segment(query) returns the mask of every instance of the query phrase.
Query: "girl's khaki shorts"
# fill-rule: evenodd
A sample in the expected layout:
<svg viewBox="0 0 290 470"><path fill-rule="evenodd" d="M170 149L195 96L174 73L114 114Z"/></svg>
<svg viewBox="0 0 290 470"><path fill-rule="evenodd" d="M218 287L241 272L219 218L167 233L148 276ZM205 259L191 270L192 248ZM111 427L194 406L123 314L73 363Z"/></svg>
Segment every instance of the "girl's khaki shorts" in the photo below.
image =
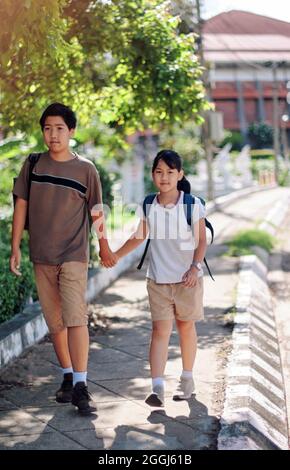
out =
<svg viewBox="0 0 290 470"><path fill-rule="evenodd" d="M147 278L147 289L149 297L149 302L151 311L152 321L177 319L183 321L187 321L191 320L196 321L204 320L203 297L203 277L199 277L194 287L185 287L183 283L163 284L158 284L150 278Z"/></svg>

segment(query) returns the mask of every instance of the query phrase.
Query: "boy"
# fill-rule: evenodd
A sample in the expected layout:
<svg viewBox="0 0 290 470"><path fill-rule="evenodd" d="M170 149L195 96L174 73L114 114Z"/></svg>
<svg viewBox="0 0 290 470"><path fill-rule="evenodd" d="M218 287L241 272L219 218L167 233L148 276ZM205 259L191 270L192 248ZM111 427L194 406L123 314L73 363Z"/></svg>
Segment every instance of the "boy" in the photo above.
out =
<svg viewBox="0 0 290 470"><path fill-rule="evenodd" d="M34 166L31 178L31 185L29 191L29 158L25 162L14 186L14 194L17 198L13 218L10 269L15 275L21 275L19 269L21 257L20 246L27 210L29 211L29 236L30 258L33 263L39 298L43 313L50 332L54 348L63 373L63 381L60 388L56 393L56 401L62 403L70 402L77 407L81 414L90 414L96 410L88 392L86 380L89 345L89 338L87 324L87 312L85 299L88 265L88 244L89 228L88 211L90 211L94 222L98 220L97 234L99 239L102 266L111 267L116 263L116 258L111 251L104 235L105 229L102 207L102 194L99 176L93 163L70 151L69 140L73 135L76 127L76 116L70 108L60 103L52 103L43 113L40 120L44 141L48 148L48 152L42 153Z"/></svg>

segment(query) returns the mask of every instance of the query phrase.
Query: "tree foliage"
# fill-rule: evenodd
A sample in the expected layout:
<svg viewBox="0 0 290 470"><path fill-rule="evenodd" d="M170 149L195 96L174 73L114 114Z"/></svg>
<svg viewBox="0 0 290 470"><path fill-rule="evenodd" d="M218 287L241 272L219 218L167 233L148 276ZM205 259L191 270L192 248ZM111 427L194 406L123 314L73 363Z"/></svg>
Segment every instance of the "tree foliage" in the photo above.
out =
<svg viewBox="0 0 290 470"><path fill-rule="evenodd" d="M273 146L273 127L263 122L253 122L248 128L248 135L251 144L253 148L258 149L268 148Z"/></svg>
<svg viewBox="0 0 290 470"><path fill-rule="evenodd" d="M61 101L72 106L77 112L81 122L86 124L92 116L98 114L100 120L110 126L126 132L161 122L180 122L192 117L198 121L200 112L206 105L200 77L201 71L194 52L194 35L178 35L178 19L172 16L167 2L155 0L113 0L109 1L75 0L0 0L0 123L4 130L30 130L37 125L40 112L50 101Z"/></svg>

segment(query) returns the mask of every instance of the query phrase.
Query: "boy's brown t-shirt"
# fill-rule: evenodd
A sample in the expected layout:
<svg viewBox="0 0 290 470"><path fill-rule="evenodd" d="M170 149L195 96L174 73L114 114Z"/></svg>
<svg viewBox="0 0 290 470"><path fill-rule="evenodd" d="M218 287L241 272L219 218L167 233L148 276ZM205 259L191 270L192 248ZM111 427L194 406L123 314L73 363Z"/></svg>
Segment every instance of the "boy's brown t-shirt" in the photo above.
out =
<svg viewBox="0 0 290 470"><path fill-rule="evenodd" d="M48 152L41 155L33 170L29 201L29 232L30 258L32 262L44 264L55 265L70 261L88 262L89 253L88 240L89 230L88 207L90 211L97 204L102 204L102 193L99 175L93 163L86 159L77 155L71 160L59 162L51 158ZM29 159L27 158L16 181L13 192L18 197L28 200Z"/></svg>

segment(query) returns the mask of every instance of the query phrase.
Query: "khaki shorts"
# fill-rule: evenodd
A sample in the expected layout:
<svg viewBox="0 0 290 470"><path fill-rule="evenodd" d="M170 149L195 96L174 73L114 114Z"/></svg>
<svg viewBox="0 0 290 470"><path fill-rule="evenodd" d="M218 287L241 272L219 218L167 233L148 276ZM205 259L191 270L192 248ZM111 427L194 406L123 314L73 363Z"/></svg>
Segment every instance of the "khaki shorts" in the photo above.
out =
<svg viewBox="0 0 290 470"><path fill-rule="evenodd" d="M77 262L73 261L57 265L47 265L35 263L34 268L37 289L42 310L50 333L57 333L67 327L83 326L88 324L87 307L85 297L87 284L88 264L84 262Z"/></svg>
<svg viewBox="0 0 290 470"><path fill-rule="evenodd" d="M204 319L203 300L203 279L201 276L194 287L185 287L183 283L163 284L158 284L154 281L148 278L147 279L147 289L149 297L149 302L151 311L152 321L176 319L183 321L199 321Z"/></svg>

